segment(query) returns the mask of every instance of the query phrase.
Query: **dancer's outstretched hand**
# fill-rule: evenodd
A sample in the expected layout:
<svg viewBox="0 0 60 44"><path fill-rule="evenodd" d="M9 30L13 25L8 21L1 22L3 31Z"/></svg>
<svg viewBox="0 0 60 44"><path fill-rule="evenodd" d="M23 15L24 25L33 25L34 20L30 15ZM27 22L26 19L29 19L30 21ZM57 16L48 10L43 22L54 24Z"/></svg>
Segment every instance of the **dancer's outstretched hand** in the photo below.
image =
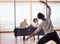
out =
<svg viewBox="0 0 60 44"><path fill-rule="evenodd" d="M24 41L27 41L29 39L24 39Z"/></svg>

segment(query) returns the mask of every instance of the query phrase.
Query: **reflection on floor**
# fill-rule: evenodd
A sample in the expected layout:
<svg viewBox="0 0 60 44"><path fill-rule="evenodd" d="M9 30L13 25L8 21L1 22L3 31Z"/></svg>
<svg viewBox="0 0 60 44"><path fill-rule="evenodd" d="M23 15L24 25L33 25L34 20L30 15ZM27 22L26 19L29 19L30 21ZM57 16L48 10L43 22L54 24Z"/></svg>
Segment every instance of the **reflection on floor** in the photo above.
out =
<svg viewBox="0 0 60 44"><path fill-rule="evenodd" d="M19 37L17 37L17 44L37 44L38 40L38 36L35 36L35 40L34 41L34 37L32 37L27 41L23 41L23 36ZM55 42L51 40L52 41L50 41L44 44L57 44ZM43 37L44 36L39 36L39 39ZM27 38L27 37L28 36L24 37ZM20 41L20 42L19 43L19 41Z"/></svg>
<svg viewBox="0 0 60 44"><path fill-rule="evenodd" d="M14 33L1 33L1 38L0 42L2 42L0 44L16 44L16 39L14 35ZM27 44L37 44L38 40L38 36L35 36L35 42L33 38L33 37L29 39L29 40L24 43ZM24 36L17 36L17 44L24 44L23 37ZM55 42L49 41L49 42L45 44L57 44ZM60 39L60 31L57 31L59 37ZM39 36L39 38L40 40L42 36ZM24 37L27 38L27 37L28 36Z"/></svg>

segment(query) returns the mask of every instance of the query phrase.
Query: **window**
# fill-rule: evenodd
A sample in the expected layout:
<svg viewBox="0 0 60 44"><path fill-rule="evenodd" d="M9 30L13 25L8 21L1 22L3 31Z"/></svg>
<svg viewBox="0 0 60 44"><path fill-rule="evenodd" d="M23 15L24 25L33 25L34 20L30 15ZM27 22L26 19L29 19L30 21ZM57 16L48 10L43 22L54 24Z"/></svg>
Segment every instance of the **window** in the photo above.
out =
<svg viewBox="0 0 60 44"><path fill-rule="evenodd" d="M40 3L32 3L32 21L33 23L33 19L38 17L37 16L37 15L39 12L44 13L45 13L44 10L45 12L44 5ZM37 22L41 23L41 20L37 19L40 21Z"/></svg>
<svg viewBox="0 0 60 44"><path fill-rule="evenodd" d="M13 3L2 3L4 2L0 3L0 30L3 31L10 31L14 29L14 8Z"/></svg>
<svg viewBox="0 0 60 44"><path fill-rule="evenodd" d="M60 11L59 7L60 9L60 4L56 3L58 4L56 4L52 3L54 4L49 4L51 7L52 12L51 10L52 14L51 12L51 18L55 29L60 29Z"/></svg>
<svg viewBox="0 0 60 44"><path fill-rule="evenodd" d="M30 3L17 3L16 6L16 27L19 27L20 23L25 19L27 19L28 24L30 24Z"/></svg>
<svg viewBox="0 0 60 44"><path fill-rule="evenodd" d="M19 27L20 23L26 18L29 25L32 21L33 23L33 18L37 17L37 14L40 12L44 13L45 15L46 13L45 5L37 1L40 1L38 0L32 0L32 3L31 1L30 3L31 0L16 0L16 20L15 18L16 22L16 27ZM1 0L0 1L1 2L0 5L0 30L3 31L13 31L15 27L14 28L15 24L14 21L15 23L14 18L14 2L13 1L15 0L5 0L5 3L4 0L1 1ZM50 6L52 10L52 13L51 18L55 29L60 29L60 24L59 26L60 22L60 3L58 3L55 1L57 0L53 0L53 2L52 4L52 2L48 2L48 3ZM39 24L41 22L39 19ZM52 1L52 0L48 0L48 1ZM58 0L56 1L60 1L60 0Z"/></svg>

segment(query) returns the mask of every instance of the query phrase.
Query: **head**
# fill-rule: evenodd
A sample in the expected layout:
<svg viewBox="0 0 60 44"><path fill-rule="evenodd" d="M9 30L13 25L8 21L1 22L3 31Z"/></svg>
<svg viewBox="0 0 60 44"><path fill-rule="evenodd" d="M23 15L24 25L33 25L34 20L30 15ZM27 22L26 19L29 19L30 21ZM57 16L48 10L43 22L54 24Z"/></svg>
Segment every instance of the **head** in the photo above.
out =
<svg viewBox="0 0 60 44"><path fill-rule="evenodd" d="M39 12L37 16L39 20L40 19L45 19L45 18L44 14L40 13Z"/></svg>
<svg viewBox="0 0 60 44"><path fill-rule="evenodd" d="M34 23L38 22L38 20L39 19L35 18L33 20Z"/></svg>
<svg viewBox="0 0 60 44"><path fill-rule="evenodd" d="M33 28L34 27L33 24L30 24L30 28Z"/></svg>
<svg viewBox="0 0 60 44"><path fill-rule="evenodd" d="M24 22L26 22L26 19L24 19Z"/></svg>

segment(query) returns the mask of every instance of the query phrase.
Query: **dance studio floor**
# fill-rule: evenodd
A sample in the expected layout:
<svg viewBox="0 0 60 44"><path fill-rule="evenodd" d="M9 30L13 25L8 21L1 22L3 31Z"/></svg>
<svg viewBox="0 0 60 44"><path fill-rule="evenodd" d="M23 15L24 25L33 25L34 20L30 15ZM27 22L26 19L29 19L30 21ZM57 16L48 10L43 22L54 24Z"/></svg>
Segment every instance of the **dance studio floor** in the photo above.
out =
<svg viewBox="0 0 60 44"><path fill-rule="evenodd" d="M23 42L22 37L19 37L17 38L17 41L18 41L17 44L37 44L38 40L36 35L35 37L35 41L32 36L32 39L31 37L28 41L24 41ZM50 41L44 44L57 44L55 42L51 40L52 41ZM40 36L39 39L43 37L41 36ZM18 39L19 38L20 38L20 43L19 40L19 39ZM26 38L27 38L27 37L26 36Z"/></svg>
<svg viewBox="0 0 60 44"><path fill-rule="evenodd" d="M17 39L15 38L14 33L1 33L1 42L0 40L1 43L0 44L37 44L38 40L38 36L35 36L35 42L32 36L28 41L23 42L25 41L23 41L23 36L18 36ZM50 41L47 43L45 44L57 44L51 40L52 41ZM60 31L58 31L59 39L60 37ZM40 39L44 36L42 36L40 34L39 39ZM27 36L24 37L27 38ZM17 40L17 41L16 42L16 40Z"/></svg>

